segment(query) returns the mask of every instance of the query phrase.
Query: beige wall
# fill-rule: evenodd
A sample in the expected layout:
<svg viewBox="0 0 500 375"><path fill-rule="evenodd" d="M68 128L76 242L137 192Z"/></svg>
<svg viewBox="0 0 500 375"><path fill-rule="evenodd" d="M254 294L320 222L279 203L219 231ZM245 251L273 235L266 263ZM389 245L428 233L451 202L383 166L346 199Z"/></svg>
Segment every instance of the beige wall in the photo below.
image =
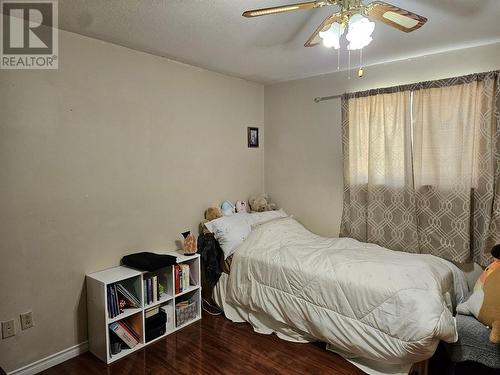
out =
<svg viewBox="0 0 500 375"><path fill-rule="evenodd" d="M342 207L343 175L341 141L341 112L339 99L327 101L317 104L312 101L314 97L327 96L356 91L456 76L472 73L500 69L500 44L473 48L374 66L365 69L365 77L360 79L356 77L357 72L353 71L351 80L347 79L347 72L342 72L265 86L265 120L266 128L265 151L265 188L272 198L289 213L293 214L309 229L321 235L338 236Z"/></svg>
<svg viewBox="0 0 500 375"><path fill-rule="evenodd" d="M263 190L263 148L249 149L246 144L246 126L259 126L263 134L263 86L173 62L157 57L65 32L60 32L60 69L56 71L0 71L0 321L16 318L17 337L0 340L0 365L10 371L86 340L86 314L84 279L86 273L117 265L124 254L140 250L174 249L182 231L197 228L205 208L226 199L244 199ZM35 328L20 332L19 313L33 310Z"/></svg>

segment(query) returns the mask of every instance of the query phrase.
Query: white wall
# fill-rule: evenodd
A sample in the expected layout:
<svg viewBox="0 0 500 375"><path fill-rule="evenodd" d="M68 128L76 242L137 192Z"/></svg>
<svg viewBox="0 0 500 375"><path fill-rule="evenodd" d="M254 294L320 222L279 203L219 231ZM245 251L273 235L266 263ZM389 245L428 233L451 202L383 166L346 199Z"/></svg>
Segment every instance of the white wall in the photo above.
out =
<svg viewBox="0 0 500 375"><path fill-rule="evenodd" d="M365 78L357 79L357 72L353 71L349 80L346 72L342 72L265 86L265 120L266 128L265 151L265 189L275 201L288 212L295 215L309 229L321 235L338 236L342 210L343 174L341 140L341 115L340 98L315 104L313 98L369 89L385 87L500 69L500 44L473 48L373 66L365 68Z"/></svg>
<svg viewBox="0 0 500 375"><path fill-rule="evenodd" d="M59 71L0 71L0 321L16 318L17 337L0 340L0 366L10 371L86 340L86 307L84 287L84 274L117 265L123 255L140 250L173 250L185 229L196 230L206 207L228 199L244 199L263 190L263 141L259 149L247 149L246 126L259 126L263 137L263 86L177 63L161 58L61 31ZM33 310L35 326L27 331L19 331L19 313Z"/></svg>

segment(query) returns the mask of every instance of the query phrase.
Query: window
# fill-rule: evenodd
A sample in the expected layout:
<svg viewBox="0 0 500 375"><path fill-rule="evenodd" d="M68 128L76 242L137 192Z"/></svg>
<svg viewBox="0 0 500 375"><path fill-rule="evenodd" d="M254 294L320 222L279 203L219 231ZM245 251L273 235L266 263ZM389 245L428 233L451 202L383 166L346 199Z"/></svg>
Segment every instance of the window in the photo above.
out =
<svg viewBox="0 0 500 375"><path fill-rule="evenodd" d="M491 246L500 242L500 99L500 79L498 71L443 80L345 95L343 100L344 202L341 235L375 243L394 250L432 254L457 262L475 261L484 266L489 262Z"/></svg>

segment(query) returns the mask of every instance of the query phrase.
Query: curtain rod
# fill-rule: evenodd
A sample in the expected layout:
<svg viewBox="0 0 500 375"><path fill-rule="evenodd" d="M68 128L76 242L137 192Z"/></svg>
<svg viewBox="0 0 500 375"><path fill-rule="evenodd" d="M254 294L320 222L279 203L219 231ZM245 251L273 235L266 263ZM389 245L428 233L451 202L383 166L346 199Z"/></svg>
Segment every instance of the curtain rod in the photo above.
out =
<svg viewBox="0 0 500 375"><path fill-rule="evenodd" d="M317 103L319 103L323 101L335 99L340 98L344 95L342 94L338 95L328 96L322 97L318 97L314 98L314 102Z"/></svg>
<svg viewBox="0 0 500 375"><path fill-rule="evenodd" d="M359 97L404 91L413 90L419 90L421 89L435 87L436 82L439 82L439 87L444 86L449 86L458 85L491 78L495 78L500 74L500 70L491 71L480 73L476 73L458 77L446 78L444 79L407 84L397 86L374 89L352 93L348 93L350 97ZM329 96L313 98L315 103L319 103L323 101L341 98L344 94Z"/></svg>

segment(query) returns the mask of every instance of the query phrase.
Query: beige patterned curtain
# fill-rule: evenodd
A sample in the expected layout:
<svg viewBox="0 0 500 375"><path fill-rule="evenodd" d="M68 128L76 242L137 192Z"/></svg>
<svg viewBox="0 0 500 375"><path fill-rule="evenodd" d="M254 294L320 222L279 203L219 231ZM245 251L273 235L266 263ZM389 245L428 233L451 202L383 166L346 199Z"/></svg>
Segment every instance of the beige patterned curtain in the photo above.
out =
<svg viewBox="0 0 500 375"><path fill-rule="evenodd" d="M343 100L344 208L340 235L378 244L388 248L410 252L433 254L457 262L475 261L484 266L490 260L489 249L500 241L500 82L498 71L462 77L345 95Z"/></svg>
<svg viewBox="0 0 500 375"><path fill-rule="evenodd" d="M341 236L348 236L368 242L376 243L388 248L413 252L418 252L416 217L415 211L409 212L408 208L415 206L413 187L413 173L411 163L411 130L409 125L411 117L410 90L391 93L382 93L375 95L353 97L344 102L344 177L346 186L344 194L344 210L341 231Z"/></svg>

